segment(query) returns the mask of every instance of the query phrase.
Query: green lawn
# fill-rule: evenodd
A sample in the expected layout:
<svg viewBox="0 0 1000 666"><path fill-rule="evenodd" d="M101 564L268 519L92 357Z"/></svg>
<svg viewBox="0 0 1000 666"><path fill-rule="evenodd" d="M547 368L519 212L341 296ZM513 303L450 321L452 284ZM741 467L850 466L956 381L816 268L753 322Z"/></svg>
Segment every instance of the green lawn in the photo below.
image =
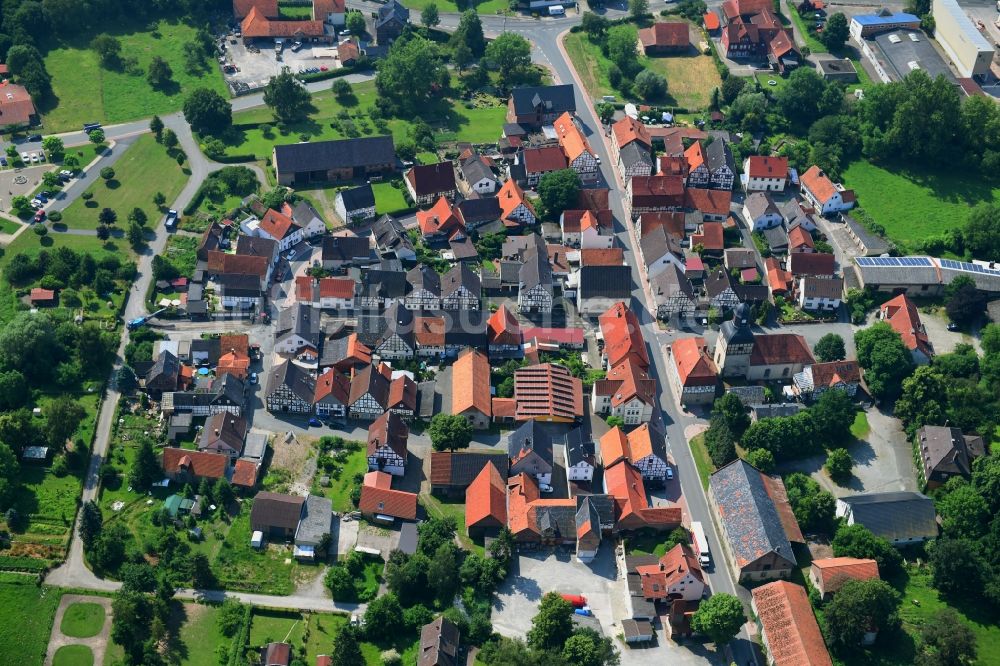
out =
<svg viewBox="0 0 1000 666"><path fill-rule="evenodd" d="M293 573L297 565L291 555L291 546L269 543L264 551L258 551L250 547L251 532L249 518L251 502L243 502L240 514L233 519L213 565L213 569L222 587L234 590L267 594L288 595L294 590Z"/></svg>
<svg viewBox="0 0 1000 666"><path fill-rule="evenodd" d="M105 621L105 611L103 606L97 603L87 602L78 602L70 605L66 610L63 616L60 627L62 633L68 636L78 638L87 638L95 636L101 632Z"/></svg>
<svg viewBox="0 0 1000 666"><path fill-rule="evenodd" d="M666 77L668 85L667 98L662 101L666 105L674 105L692 109L707 108L713 89L721 85L721 79L711 56L700 54L652 58L641 55L638 60L642 66ZM608 72L612 64L602 53L599 46L590 41L584 32L568 34L563 41L566 51L584 86L592 98L597 99L605 95L621 96L621 92L614 88L609 81Z"/></svg>
<svg viewBox="0 0 1000 666"><path fill-rule="evenodd" d="M95 33L83 30L72 42L51 48L45 56L46 68L51 75L55 103L43 104L41 109L46 133L80 129L82 123L96 121L115 123L174 112L181 108L185 94L196 87L208 87L228 97L228 92L219 69L214 62L207 61L203 70L193 74L188 72L185 65L186 44L194 38L196 29L189 24L160 20L153 31L139 21L118 20L99 24L97 31L107 32L121 40L123 56L136 58L143 73L137 75L100 68L96 55L88 46ZM154 90L145 79L145 72L154 55L164 58L173 70L173 84L162 90Z"/></svg>
<svg viewBox="0 0 1000 666"><path fill-rule="evenodd" d="M234 114L233 123L242 126L232 131L225 139L227 155L253 155L259 159L270 158L273 146L299 142L303 136L310 140L328 140L348 137L351 124L360 136L376 136L389 131L397 141L408 137L410 125L408 120L396 118L389 120L384 131L375 126L368 113L376 100L374 81L353 85L354 95L346 99L337 99L330 90L315 94L312 99L314 110L307 120L278 129L272 111L266 107L252 109ZM448 100L442 101L435 113L428 113L427 118L437 132L438 141L468 141L476 143L494 142L499 136L505 119L506 108L502 101L490 98L481 98L480 106L469 109L465 104ZM246 126L266 124L266 128Z"/></svg>
<svg viewBox="0 0 1000 666"><path fill-rule="evenodd" d="M481 555L485 553L482 539L473 540L468 534L465 524L465 502L439 497L426 493L422 493L419 498L431 517L442 518L451 517L457 525L459 539L465 549L475 552Z"/></svg>
<svg viewBox="0 0 1000 666"><path fill-rule="evenodd" d="M190 276L193 272L197 262L197 258L196 254L200 239L195 237L173 235L169 237L165 250L165 258L169 259L170 263L174 265L182 276Z"/></svg>
<svg viewBox="0 0 1000 666"><path fill-rule="evenodd" d="M364 475L368 470L366 452L362 447L351 453L342 467L337 478L331 477L331 484L329 488L320 489L323 494L332 500L333 510L341 512L355 510L350 498L351 490L355 487L354 476L359 473Z"/></svg>
<svg viewBox="0 0 1000 666"><path fill-rule="evenodd" d="M221 645L227 646L231 643L231 639L223 636L218 626L219 607L189 603L175 603L172 608L171 623L179 624L179 629L172 638L169 645L169 651L175 658L168 663L176 663L185 666L217 666L219 662L214 647Z"/></svg>
<svg viewBox="0 0 1000 666"><path fill-rule="evenodd" d="M689 440L690 449L703 487L707 489L709 484L709 478L715 469L704 442L704 435L700 434Z"/></svg>
<svg viewBox="0 0 1000 666"><path fill-rule="evenodd" d="M282 19L297 20L308 20L312 19L312 9L311 5L301 5L283 4L279 3L279 12Z"/></svg>
<svg viewBox="0 0 1000 666"><path fill-rule="evenodd" d="M980 202L1000 203L1000 185L997 181L989 182L982 174L972 177L960 170L943 171L889 169L861 160L852 163L843 173L844 186L855 190L860 204L876 222L885 228L887 236L903 246L914 241L941 234L950 229L963 227L968 216L969 208Z"/></svg>
<svg viewBox="0 0 1000 666"><path fill-rule="evenodd" d="M249 641L251 646L264 646L271 642L287 642L295 646L301 644L304 629L306 624L301 614L292 612L286 612L259 610L255 610L252 617Z"/></svg>
<svg viewBox="0 0 1000 666"><path fill-rule="evenodd" d="M373 183L372 186L375 197L376 205L376 213L380 215L402 210L409 207L404 195L405 187L394 187L393 182L385 181L386 182ZM401 186L403 181L395 181Z"/></svg>
<svg viewBox="0 0 1000 666"><path fill-rule="evenodd" d="M863 410L859 410L856 415L850 429L851 434L857 439L863 439L870 431L870 427L867 419L866 414Z"/></svg>
<svg viewBox="0 0 1000 666"><path fill-rule="evenodd" d="M115 178L110 181L99 180L86 190L94 194L89 202L80 197L63 212L62 223L70 228L83 229L96 229L99 224L98 213L107 206L118 214L117 226L125 230L128 225L127 216L134 207L140 207L148 217L147 227L154 228L159 224L162 214L153 203L153 196L161 191L170 205L184 187L187 176L175 160L168 155L164 147L156 142L151 133L140 137L114 165Z"/></svg>
<svg viewBox="0 0 1000 666"><path fill-rule="evenodd" d="M249 642L251 649L261 647L272 641L287 641L293 646L293 653L297 653L300 646L305 646L305 663L314 664L318 655L331 654L334 635L339 628L348 622L348 616L342 614L314 613L304 615L290 611L286 612L255 609L252 618ZM391 646L395 643L402 657L402 664L413 664L416 660L417 643L411 641L411 636L399 636L395 640L389 639L386 645ZM387 646L380 646L367 642L361 642L361 648L367 666L382 666L381 652Z"/></svg>
<svg viewBox="0 0 1000 666"><path fill-rule="evenodd" d="M469 8L469 4L464 4L460 9L454 0L405 0L401 3L407 7L416 11L412 14L411 19L414 24L418 23L420 19L419 11L431 4L435 4L440 12L447 12L460 13ZM509 10L510 3L506 0L486 0L483 2L472 5L479 14L495 14Z"/></svg>
<svg viewBox="0 0 1000 666"><path fill-rule="evenodd" d="M132 254L125 240L113 238L108 241L102 241L95 236L72 235L63 233L51 232L46 237L40 237L27 230L11 243L3 248L0 258L0 269L4 266L11 256L21 253L36 255L43 249L50 252L59 247L67 247L92 254L97 261L109 254L132 258Z"/></svg>
<svg viewBox="0 0 1000 666"><path fill-rule="evenodd" d="M65 645L58 649L53 658L53 666L91 666L94 662L94 656L92 651L87 645Z"/></svg>
<svg viewBox="0 0 1000 666"><path fill-rule="evenodd" d="M22 577L5 576L0 582L0 616L4 617L0 625L0 654L6 664L41 664L44 658L61 593L57 588L36 585L34 579L26 576Z"/></svg>

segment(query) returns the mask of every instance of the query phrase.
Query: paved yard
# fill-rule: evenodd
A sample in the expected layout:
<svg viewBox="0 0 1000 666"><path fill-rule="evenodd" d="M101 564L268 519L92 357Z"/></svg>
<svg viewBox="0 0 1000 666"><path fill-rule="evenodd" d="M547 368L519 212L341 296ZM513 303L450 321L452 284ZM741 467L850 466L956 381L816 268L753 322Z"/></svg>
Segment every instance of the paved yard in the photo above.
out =
<svg viewBox="0 0 1000 666"><path fill-rule="evenodd" d="M603 635L615 638L621 631L620 621L625 615L624 582L618 579L610 541L603 545L593 563L587 565L577 562L572 553L561 551L556 552L520 553L513 572L498 590L492 617L495 630L503 635L522 638L531 627L531 620L537 612L538 604L542 596L549 591L584 595L600 624ZM626 666L634 665L649 666L700 664L711 663L707 653L696 645L694 650L661 641L658 646L642 649L632 649L616 638L615 643L621 653L621 663Z"/></svg>
<svg viewBox="0 0 1000 666"><path fill-rule="evenodd" d="M308 67L326 67L330 70L340 68L340 63L336 56L336 46L321 44L305 44L300 51L294 52L289 48L284 49L281 60L276 59L273 44L259 43L260 53L252 53L245 47L240 39L236 39L236 44L226 41L226 60L240 69L237 73L226 76L227 81L236 81L248 84L252 87L263 87L271 77L280 73L283 67L288 67L294 74Z"/></svg>

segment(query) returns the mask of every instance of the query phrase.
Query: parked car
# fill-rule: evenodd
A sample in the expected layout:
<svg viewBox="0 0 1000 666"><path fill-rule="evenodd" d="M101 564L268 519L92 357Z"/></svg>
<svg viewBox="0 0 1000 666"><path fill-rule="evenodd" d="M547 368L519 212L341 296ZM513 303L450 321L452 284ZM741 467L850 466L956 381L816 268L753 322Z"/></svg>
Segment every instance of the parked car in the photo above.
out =
<svg viewBox="0 0 1000 666"><path fill-rule="evenodd" d="M46 157L44 151L40 151L37 155L40 162L44 162L46 161Z"/></svg>
<svg viewBox="0 0 1000 666"><path fill-rule="evenodd" d="M31 207L36 210L41 208L44 204L42 202L36 199L33 199L30 203Z"/></svg>
<svg viewBox="0 0 1000 666"><path fill-rule="evenodd" d="M953 332L958 331L959 327L957 323L953 322L949 322L947 326L947 330Z"/></svg>
<svg viewBox="0 0 1000 666"><path fill-rule="evenodd" d="M668 466L667 465L666 472L666 479L671 481L674 477L674 472L672 467Z"/></svg>
<svg viewBox="0 0 1000 666"><path fill-rule="evenodd" d="M5 167L10 166L6 157L0 157L0 166L4 166Z"/></svg>
<svg viewBox="0 0 1000 666"><path fill-rule="evenodd" d="M39 158L37 154L32 152L29 156L30 161L33 163L37 163L39 162Z"/></svg>
<svg viewBox="0 0 1000 666"><path fill-rule="evenodd" d="M60 177L64 177L68 179L73 177L73 172L69 170L64 169L59 172Z"/></svg>
<svg viewBox="0 0 1000 666"><path fill-rule="evenodd" d="M39 193L35 198L44 204L48 202L48 197L44 195L46 194L44 193Z"/></svg>
<svg viewBox="0 0 1000 666"><path fill-rule="evenodd" d="M101 129L102 126L101 123L95 122L89 123L83 123L83 132L89 132L96 129Z"/></svg>
<svg viewBox="0 0 1000 666"><path fill-rule="evenodd" d="M42 135L40 134L33 134L35 135L30 135L27 139L28 142L41 142L42 140Z"/></svg>
<svg viewBox="0 0 1000 666"><path fill-rule="evenodd" d="M554 492L554 488L551 485L540 483L539 488L541 492L546 494Z"/></svg>
<svg viewBox="0 0 1000 666"><path fill-rule="evenodd" d="M308 426L318 427L322 426L322 422L318 418L314 417L311 417L308 422Z"/></svg>
<svg viewBox="0 0 1000 666"><path fill-rule="evenodd" d="M22 161L26 163L30 161L30 158L28 153L23 151L20 155Z"/></svg>
<svg viewBox="0 0 1000 666"><path fill-rule="evenodd" d="M46 212L43 210L38 210L34 216L34 220L36 223L40 223L44 221L46 217Z"/></svg>
<svg viewBox="0 0 1000 666"><path fill-rule="evenodd" d="M254 385L257 384L258 380L258 376L256 372L251 372L249 376L249 383Z"/></svg>
<svg viewBox="0 0 1000 666"><path fill-rule="evenodd" d="M169 229L173 227L177 223L178 217L178 212L173 209L169 209L165 219L165 226Z"/></svg>

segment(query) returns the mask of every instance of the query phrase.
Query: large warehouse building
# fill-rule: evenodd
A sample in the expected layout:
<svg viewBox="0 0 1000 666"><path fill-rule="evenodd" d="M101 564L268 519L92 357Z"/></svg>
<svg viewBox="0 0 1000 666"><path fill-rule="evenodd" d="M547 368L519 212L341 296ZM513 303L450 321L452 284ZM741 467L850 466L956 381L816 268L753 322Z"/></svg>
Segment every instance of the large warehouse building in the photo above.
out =
<svg viewBox="0 0 1000 666"><path fill-rule="evenodd" d="M934 35L952 61L960 77L965 78L973 78L982 77L989 72L994 53L994 49L978 30L961 7L957 4L956 0L933 0L932 11L936 26Z"/></svg>

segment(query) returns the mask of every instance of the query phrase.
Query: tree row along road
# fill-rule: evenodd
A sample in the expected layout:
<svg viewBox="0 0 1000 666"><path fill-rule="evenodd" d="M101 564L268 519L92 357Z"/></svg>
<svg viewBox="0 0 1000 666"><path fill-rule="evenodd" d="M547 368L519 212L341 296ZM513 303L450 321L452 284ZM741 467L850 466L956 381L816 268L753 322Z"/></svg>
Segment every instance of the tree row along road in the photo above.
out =
<svg viewBox="0 0 1000 666"><path fill-rule="evenodd" d="M699 482L692 456L684 435L683 426L696 420L681 415L664 380L667 376L663 355L664 338L650 314L645 278L635 259L633 229L624 211L620 197L610 197L617 226L616 232L634 278L633 307L642 322L644 336L654 363L651 374L659 383L661 399L661 417L667 432L691 518L702 521L719 565L708 575L713 591L747 596L745 590L738 588L725 561L705 493ZM571 26L579 22L579 17L568 17L555 21L485 15L481 17L485 32L495 35L504 30L520 33L533 43L536 53L552 71L556 83L574 83L578 115L585 126L592 147L601 158L600 172L604 183L624 191L610 156L610 152L592 105L561 46L561 36ZM107 453L115 410L119 397L113 381L123 361L128 332L122 338L108 384L98 421L93 454L85 479L82 502L96 499L99 481L98 470ZM209 591L179 590L178 597L216 601L230 595L247 603L280 608L325 611L354 611L358 605L336 604L326 597L260 595L213 590ZM204 158L188 125L179 112L163 118L164 124L176 133L187 156L191 177L172 207L179 210L187 205L208 173L223 166ZM81 542L74 530L67 562L47 575L48 584L105 591L114 591L121 584L99 578L85 566ZM161 229L139 257L137 281L124 313L125 321L145 314L144 295L152 278L151 258L164 251L167 236ZM754 663L753 649L744 631L730 644L734 660L739 664ZM106 137L112 139L148 132L148 119L105 128ZM235 111L263 105L262 93L231 100ZM459 14L441 13L441 28L454 30L457 25ZM348 6L366 11L377 11L378 4L351 0ZM82 131L62 135L66 143L87 141ZM307 85L312 92L329 88L329 80ZM354 83L372 79L370 74L353 74L347 79Z"/></svg>

